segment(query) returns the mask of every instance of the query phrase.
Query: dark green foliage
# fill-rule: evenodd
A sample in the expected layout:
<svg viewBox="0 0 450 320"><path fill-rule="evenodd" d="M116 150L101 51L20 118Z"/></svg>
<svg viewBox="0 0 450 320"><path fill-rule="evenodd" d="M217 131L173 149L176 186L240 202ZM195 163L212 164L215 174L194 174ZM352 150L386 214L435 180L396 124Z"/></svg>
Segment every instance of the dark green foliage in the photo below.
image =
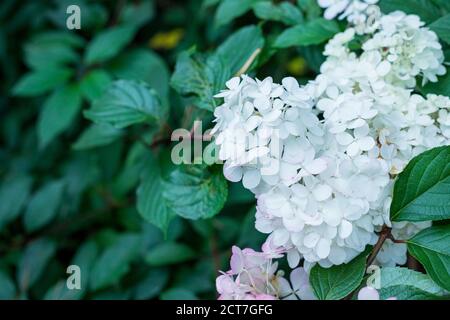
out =
<svg viewBox="0 0 450 320"><path fill-rule="evenodd" d="M265 237L254 229L254 196L238 184L231 184L224 180L221 165L189 164L173 165L167 157L176 142L171 141L171 134L178 127L190 133L195 120L201 121L204 130L212 128L213 111L222 102L214 97L232 76L248 73L259 78L272 75L276 81L285 76L295 76L301 81L314 78L323 59L322 50L325 42L343 27L335 21L325 21L315 0L283 1L256 0L114 1L74 0L25 1L5 0L0 2L0 59L2 79L0 89L0 299L215 299L214 280L220 269L226 272L232 244L259 249ZM360 285L364 273L365 253L345 266L324 270L317 266L312 269L314 290L323 299L342 298ZM448 289L448 278L441 273L448 270L448 247L441 243L443 226L436 227L408 241L409 251L423 263L432 280ZM445 0L412 0L403 10L417 11L440 37L448 53L449 30L447 21L450 8ZM427 220L422 216L428 214L435 220L448 218L448 203L426 212L419 198L407 208L394 202L392 215L401 220ZM68 30L66 26L66 7L72 3L81 7L81 30ZM78 265L81 270L81 290L69 290L66 285L68 265ZM421 91L449 94L449 74L439 82L426 85ZM409 283L405 296L435 295L436 291ZM383 10L396 10L404 1L382 0ZM443 191L448 179L447 175L428 182ZM398 294L404 287L384 288L383 295ZM290 67L290 62L296 59L304 64L300 70ZM437 169L446 168L447 155L436 164ZM427 259L441 261L444 265L430 266ZM200 149L204 151L210 141L200 141ZM422 248L427 241L432 241L434 246ZM341 279L352 280L342 285Z"/></svg>

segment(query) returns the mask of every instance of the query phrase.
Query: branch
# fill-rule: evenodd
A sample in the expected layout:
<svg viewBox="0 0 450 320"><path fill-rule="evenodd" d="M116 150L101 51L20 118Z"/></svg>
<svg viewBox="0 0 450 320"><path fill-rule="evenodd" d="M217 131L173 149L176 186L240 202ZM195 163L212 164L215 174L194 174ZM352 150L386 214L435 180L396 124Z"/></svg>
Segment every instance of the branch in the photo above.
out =
<svg viewBox="0 0 450 320"><path fill-rule="evenodd" d="M377 255L381 249L386 239L387 239L392 237L391 232L391 228L390 228L385 225L384 225L380 233L378 240L373 249L372 252L367 261L367 266L371 266L374 261Z"/></svg>
<svg viewBox="0 0 450 320"><path fill-rule="evenodd" d="M261 48L257 48L251 55L244 64L241 68L236 74L235 76L239 76L246 72L249 68L257 56L261 51Z"/></svg>

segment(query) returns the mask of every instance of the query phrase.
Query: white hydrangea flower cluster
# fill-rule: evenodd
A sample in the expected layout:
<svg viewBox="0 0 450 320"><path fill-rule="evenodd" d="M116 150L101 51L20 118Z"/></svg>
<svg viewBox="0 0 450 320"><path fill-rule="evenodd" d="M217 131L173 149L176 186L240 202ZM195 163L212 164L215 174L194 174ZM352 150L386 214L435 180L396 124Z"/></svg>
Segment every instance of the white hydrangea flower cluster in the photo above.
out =
<svg viewBox="0 0 450 320"><path fill-rule="evenodd" d="M224 104L216 108L214 113L217 123L211 134L217 133L216 144L220 146L219 159L225 160L224 173L228 180L236 182L242 179L245 187L252 190L258 194L279 183L283 183L289 185L300 180L302 176L313 173L319 173L325 169L325 161L317 157L313 145L323 143L323 132L316 114L312 111L313 105L312 95L308 92L308 88L300 87L297 81L293 78L285 78L281 85L273 83L270 77L262 81L252 79L245 75L241 78L236 77L225 83L228 89L215 96L224 98ZM305 168L304 172L298 172L300 168Z"/></svg>
<svg viewBox="0 0 450 320"><path fill-rule="evenodd" d="M450 143L450 98L430 94L425 98L411 92L417 76L436 82L436 76L444 73L442 53L435 34L424 28L416 16L409 16L395 12L382 18L379 30L362 45L363 51L359 56L349 50L348 43L354 39L357 30L351 28L335 36L327 45L324 53L327 57L316 79L302 87L292 78L284 78L281 84L274 84L271 78L260 81L244 76L231 79L227 84L228 89L217 95L224 98L224 104L216 109L216 133L220 159L225 160L224 174L231 181L243 180L244 186L254 192L257 198L256 228L269 236L274 245L286 249L289 265L294 269L303 257L306 270L314 263L327 267L348 262L377 240L377 233L384 224L390 226L389 213L394 178L414 156L428 149ZM388 241L377 263L384 264L401 263L405 258L404 245ZM410 237L429 223L405 225L401 223L393 225L393 233L401 237Z"/></svg>
<svg viewBox="0 0 450 320"><path fill-rule="evenodd" d="M329 20L333 19L338 16L339 20L347 19L348 22L355 27L359 34L368 33L373 32L378 25L378 20L381 15L379 7L375 5L380 0L318 0L319 7L324 8L324 17Z"/></svg>
<svg viewBox="0 0 450 320"><path fill-rule="evenodd" d="M389 82L407 87L412 89L416 84L416 77L421 75L423 84L428 81L437 82L437 76L444 75L446 71L443 65L444 57L441 44L439 43L437 35L426 27L417 15L408 15L401 11L397 11L390 14L382 16L379 20L378 30L369 40L365 42L362 49L366 52L378 52L381 54L383 61L388 61L392 67L388 77Z"/></svg>
<svg viewBox="0 0 450 320"><path fill-rule="evenodd" d="M321 67L321 74L316 78L315 82L321 96L317 99L317 108L323 111L325 120L332 133L337 134L337 138L340 144L347 145L346 153L352 156L366 148L372 156L380 157L389 163L389 174L394 175L400 173L411 158L426 150L449 143L448 125L450 98L431 94L425 98L417 94L412 94L412 90L402 82L397 81L398 77L392 76L395 65L383 58L379 51L365 51L359 57L348 49L347 45L355 36L355 30L350 28L334 37L327 45L324 53L328 58ZM357 121L356 127L353 132L342 132L343 128L351 129L348 125L348 121ZM408 47L411 43L405 43L404 47ZM445 67L440 65L443 69L445 74ZM424 68L423 72L430 72Z"/></svg>

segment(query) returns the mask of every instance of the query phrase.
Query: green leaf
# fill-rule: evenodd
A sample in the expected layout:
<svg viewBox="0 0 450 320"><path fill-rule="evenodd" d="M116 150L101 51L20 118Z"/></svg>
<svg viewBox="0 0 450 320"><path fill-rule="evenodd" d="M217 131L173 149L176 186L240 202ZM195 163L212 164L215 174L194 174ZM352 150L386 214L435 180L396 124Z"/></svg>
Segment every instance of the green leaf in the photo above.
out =
<svg viewBox="0 0 450 320"><path fill-rule="evenodd" d="M434 226L421 231L411 239L407 240L408 252L415 257L418 261L422 263L429 276L439 285L450 292L450 225L445 225L443 226Z"/></svg>
<svg viewBox="0 0 450 320"><path fill-rule="evenodd" d="M148 147L143 143L138 141L131 145L129 149L125 160L124 161L123 166L118 175L115 179L114 184L112 187L113 193L119 195L124 195L133 189L135 189L139 182L141 174L144 168L145 162L147 158L148 152Z"/></svg>
<svg viewBox="0 0 450 320"><path fill-rule="evenodd" d="M216 12L215 17L215 24L218 26L224 25L229 23L235 19L241 16L250 10L254 4L263 0L222 0Z"/></svg>
<svg viewBox="0 0 450 320"><path fill-rule="evenodd" d="M264 45L264 39L260 28L255 26L247 26L240 29L227 38L217 49L216 53L223 61L225 65L229 68L232 75L236 74L244 65L247 61L254 53L257 49L262 49ZM225 82L224 80L223 82L219 82L219 88L216 88L215 93L217 93L217 90L222 88Z"/></svg>
<svg viewBox="0 0 450 320"><path fill-rule="evenodd" d="M144 81L157 91L160 96L163 100L168 100L169 86L169 70L164 60L151 50L145 49L135 49L123 54L111 62L109 68L114 75L118 78L126 80L139 80Z"/></svg>
<svg viewBox="0 0 450 320"><path fill-rule="evenodd" d="M7 224L18 216L26 201L28 199L32 183L31 177L27 176L22 176L11 179L5 180L2 184L0 191L0 230Z"/></svg>
<svg viewBox="0 0 450 320"><path fill-rule="evenodd" d="M381 301L391 297L395 297L399 300L409 300L436 299L443 295L446 292L441 288L427 275L410 269L398 267L383 267L381 270L381 289L379 290Z"/></svg>
<svg viewBox="0 0 450 320"><path fill-rule="evenodd" d="M193 54L190 52L183 52L178 57L174 72L171 78L171 86L182 95L193 95L195 98L194 103L197 107L211 111L213 111L217 105L213 96L218 93L220 89L224 86L225 81L229 79L231 75L231 71L222 59L217 55L211 57L207 60L203 57L197 54Z"/></svg>
<svg viewBox="0 0 450 320"><path fill-rule="evenodd" d="M0 300L11 300L15 298L16 294L16 290L15 285L11 278L4 272L0 270Z"/></svg>
<svg viewBox="0 0 450 320"><path fill-rule="evenodd" d="M29 288L33 286L43 273L48 263L53 256L56 250L56 246L54 242L45 238L41 238L34 241L27 245L17 266L17 280L21 293L25 293Z"/></svg>
<svg viewBox="0 0 450 320"><path fill-rule="evenodd" d="M160 299L163 300L196 300L198 299L193 292L187 289L181 288L173 288L164 292L160 295Z"/></svg>
<svg viewBox="0 0 450 320"><path fill-rule="evenodd" d="M433 2L443 10L449 12L450 10L450 2L447 0L432 0Z"/></svg>
<svg viewBox="0 0 450 320"><path fill-rule="evenodd" d="M179 166L168 175L163 182L163 196L167 203L170 209L183 218L191 219L210 218L218 213L224 207L229 189L221 171L211 172L206 166L198 165L188 165L186 166Z"/></svg>
<svg viewBox="0 0 450 320"><path fill-rule="evenodd" d="M172 288L185 288L195 294L203 294L213 292L215 292L215 283L210 279L214 279L216 276L216 268L213 259L203 259L197 261L193 267L191 263L189 268L185 268L179 269L176 274L175 278L172 284Z"/></svg>
<svg viewBox="0 0 450 320"><path fill-rule="evenodd" d="M274 47L283 48L294 46L306 46L320 44L331 38L340 31L337 23L333 20L328 20L321 18L310 21L305 24L298 25L287 29L278 36L274 43Z"/></svg>
<svg viewBox="0 0 450 320"><path fill-rule="evenodd" d="M133 299L142 300L146 300L151 299L157 296L163 289L166 285L169 279L169 270L162 268L155 268L150 270L147 274L137 285L134 289Z"/></svg>
<svg viewBox="0 0 450 320"><path fill-rule="evenodd" d="M439 37L442 40L449 44L450 44L450 14L447 14L447 15L440 18L429 25L429 28L435 32Z"/></svg>
<svg viewBox="0 0 450 320"><path fill-rule="evenodd" d="M169 208L167 203L163 196L163 182L159 166L155 160L151 159L148 164L144 168L144 172L141 179L141 182L137 190L137 208L140 215L147 221L151 223L165 232L169 226L171 220L175 217L175 213Z"/></svg>
<svg viewBox="0 0 450 320"><path fill-rule="evenodd" d="M94 70L85 75L81 80L80 85L80 89L83 96L87 99L92 102L96 99L100 98L104 91L110 84L112 80L111 76L104 70L98 69L99 70Z"/></svg>
<svg viewBox="0 0 450 320"><path fill-rule="evenodd" d="M171 166L166 170L162 171L159 164L154 160L150 160L147 165L137 192L138 202L138 210L142 217L164 231L166 231L175 214L188 219L201 219L209 218L217 214L224 206L228 193L226 181L220 171L212 172L208 167L200 165L189 165Z"/></svg>
<svg viewBox="0 0 450 320"><path fill-rule="evenodd" d="M96 63L103 62L114 57L130 43L134 37L137 30L136 26L132 25L126 25L124 26L119 26L111 28L100 33L91 41L87 47L84 59L87 64L92 64Z"/></svg>
<svg viewBox="0 0 450 320"><path fill-rule="evenodd" d="M157 266L155 267L171 265L184 262L189 260L195 257L195 252L189 247L185 245L171 242L163 242L150 250L145 257L146 262L151 266Z"/></svg>
<svg viewBox="0 0 450 320"><path fill-rule="evenodd" d="M78 87L73 85L64 87L56 91L48 98L44 104L44 107L40 114L37 127L39 142L41 149L47 145L60 134L69 128L79 111L82 103L81 96Z"/></svg>
<svg viewBox="0 0 450 320"><path fill-rule="evenodd" d="M380 300L385 300L394 297L398 300L436 300L445 299L444 297L436 295L430 293L416 288L411 286L398 285L394 286L391 286L385 289L383 288L379 290Z"/></svg>
<svg viewBox="0 0 450 320"><path fill-rule="evenodd" d="M45 34L37 36L25 45L25 61L30 68L37 69L57 68L65 64L75 63L79 60L79 56L75 49L75 48L79 43L80 38L72 38L67 34L61 33L59 36L54 34L49 36Z"/></svg>
<svg viewBox="0 0 450 320"><path fill-rule="evenodd" d="M226 81L228 81L232 75L231 73L230 66L219 54L209 56L206 62L207 68L207 72L208 76L211 80L211 86L213 94L219 93L225 86ZM214 104L217 105L217 104L213 97ZM240 52L236 51L236 55Z"/></svg>
<svg viewBox="0 0 450 320"><path fill-rule="evenodd" d="M31 198L24 216L24 226L28 232L33 232L47 224L55 217L62 198L64 187L64 183L61 181L54 181L47 184L37 191Z"/></svg>
<svg viewBox="0 0 450 320"><path fill-rule="evenodd" d="M155 5L153 1L142 1L138 2L127 3L123 9L122 8L120 19L121 23L129 25L135 25L136 27L140 27L148 22L154 17L155 11L154 7Z"/></svg>
<svg viewBox="0 0 450 320"><path fill-rule="evenodd" d="M450 96L450 72L447 72L447 74L441 77L440 77L438 82L428 82L422 89L421 87L421 91L424 95L433 93L436 94L441 95Z"/></svg>
<svg viewBox="0 0 450 320"><path fill-rule="evenodd" d="M77 48L82 48L85 44L85 40L80 36L73 32L67 31L46 31L48 32L41 33L33 37L31 42L33 43L39 44L43 46L47 46L55 44L61 44L67 46Z"/></svg>
<svg viewBox="0 0 450 320"><path fill-rule="evenodd" d="M322 17L323 13L323 9L318 5L318 1L316 0L297 0L297 4L305 14L306 20L309 21Z"/></svg>
<svg viewBox="0 0 450 320"><path fill-rule="evenodd" d="M89 280L92 269L98 256L99 251L98 247L96 243L92 241L87 241L79 247L71 263L72 265L76 265L80 267L81 273L81 290L77 290L78 292L76 298L81 299L86 293L90 285Z"/></svg>
<svg viewBox="0 0 450 320"><path fill-rule="evenodd" d="M67 285L66 280L60 280L54 285L48 289L43 298L45 300L79 300L80 298L80 294L81 290L75 289L72 290L68 289Z"/></svg>
<svg viewBox="0 0 450 320"><path fill-rule="evenodd" d="M261 19L266 20L271 20L281 22L287 25L295 25L303 22L303 15L299 8L291 3L287 2L282 2L277 5L271 2L258 2L253 5L253 10L256 16Z"/></svg>
<svg viewBox="0 0 450 320"><path fill-rule="evenodd" d="M84 150L104 146L109 144L113 142L122 137L124 133L123 130L117 129L111 125L107 124L93 124L84 131L73 145L74 150Z"/></svg>
<svg viewBox="0 0 450 320"><path fill-rule="evenodd" d="M106 90L101 98L95 101L91 109L84 112L85 116L96 123L101 124L109 124L119 129L135 124L147 122L150 123L157 123L165 117L167 112L167 108L163 107L156 92L143 82L124 80L119 80L112 83L110 87Z"/></svg>
<svg viewBox="0 0 450 320"><path fill-rule="evenodd" d="M66 83L69 78L73 75L73 70L66 68L50 68L48 69L44 69L38 70L25 74L13 88L13 94L20 96L35 96L43 94L53 89Z"/></svg>
<svg viewBox="0 0 450 320"><path fill-rule="evenodd" d="M90 276L90 288L93 290L97 290L102 289L119 282L122 277L129 271L130 264L137 256L139 252L141 239L139 236L131 234L125 234L117 238L114 244L106 249L100 256L93 266Z"/></svg>
<svg viewBox="0 0 450 320"><path fill-rule="evenodd" d="M440 16L440 12L438 8L434 5L432 1L428 0L407 0L409 1L401 0L381 0L378 5L379 5L383 13L388 13L399 10L404 12L408 14L412 14L419 15L421 19L427 23L433 22L436 18Z"/></svg>
<svg viewBox="0 0 450 320"><path fill-rule="evenodd" d="M358 288L362 281L365 273L366 263L366 259L371 250L367 250L346 264L336 265L329 268L324 268L317 264L310 270L310 282L316 296L321 300L338 300L343 298L350 294L353 291Z"/></svg>
<svg viewBox="0 0 450 320"><path fill-rule="evenodd" d="M393 199L390 211L392 221L416 221L441 220L450 218L450 146L445 146L432 149L423 153L412 159L405 169L399 176L394 187Z"/></svg>

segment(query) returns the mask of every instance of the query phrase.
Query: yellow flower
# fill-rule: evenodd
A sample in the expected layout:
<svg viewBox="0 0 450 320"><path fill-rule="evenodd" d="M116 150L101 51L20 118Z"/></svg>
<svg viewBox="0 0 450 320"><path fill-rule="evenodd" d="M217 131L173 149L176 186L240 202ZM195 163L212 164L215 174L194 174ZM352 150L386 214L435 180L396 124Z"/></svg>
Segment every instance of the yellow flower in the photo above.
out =
<svg viewBox="0 0 450 320"><path fill-rule="evenodd" d="M168 50L172 49L178 45L184 34L184 30L180 28L178 28L165 32L160 32L154 35L149 41L149 46L154 49L159 49Z"/></svg>
<svg viewBox="0 0 450 320"><path fill-rule="evenodd" d="M286 66L287 71L291 74L295 76L300 76L304 75L307 71L308 70L306 62L304 58L302 57L296 57L289 61Z"/></svg>

